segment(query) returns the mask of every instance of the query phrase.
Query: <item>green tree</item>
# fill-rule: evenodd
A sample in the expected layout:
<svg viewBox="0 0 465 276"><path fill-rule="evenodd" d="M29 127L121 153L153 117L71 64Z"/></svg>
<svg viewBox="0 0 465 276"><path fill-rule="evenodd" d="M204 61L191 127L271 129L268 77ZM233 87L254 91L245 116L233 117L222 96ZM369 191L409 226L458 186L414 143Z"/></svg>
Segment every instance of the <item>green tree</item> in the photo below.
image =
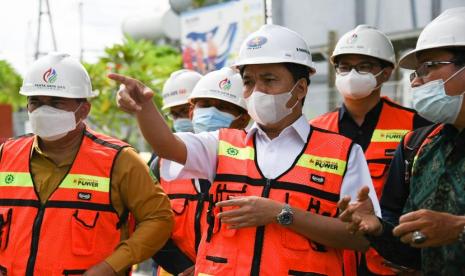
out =
<svg viewBox="0 0 465 276"><path fill-rule="evenodd" d="M0 60L0 103L4 103L12 105L13 109L16 110L19 108L26 106L26 98L18 93L22 84L22 78L7 61Z"/></svg>
<svg viewBox="0 0 465 276"><path fill-rule="evenodd" d="M105 56L99 59L98 63L92 64L84 64L91 78L94 91L99 95L92 99L92 110L88 120L94 128L110 135L123 139L136 146L138 141L139 131L135 119L131 116L126 114L118 109L116 105L116 91L120 88L117 84L105 76L110 72L113 72L130 76L136 78L146 84L155 92L154 101L159 108L162 102L161 93L163 85L166 80L172 72L181 69L182 65L182 60L179 50L168 46L164 46L154 45L151 41L141 40L136 41L127 36L122 44L116 44L109 48L105 48Z"/></svg>

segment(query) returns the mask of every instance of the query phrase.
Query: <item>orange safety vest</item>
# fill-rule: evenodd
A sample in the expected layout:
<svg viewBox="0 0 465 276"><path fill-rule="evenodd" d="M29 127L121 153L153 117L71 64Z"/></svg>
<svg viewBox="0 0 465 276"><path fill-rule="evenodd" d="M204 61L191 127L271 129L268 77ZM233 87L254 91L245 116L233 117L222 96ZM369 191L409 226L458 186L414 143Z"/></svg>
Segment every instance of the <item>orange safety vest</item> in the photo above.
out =
<svg viewBox="0 0 465 276"><path fill-rule="evenodd" d="M340 190L347 166L347 162L352 144L351 140L337 134L311 127L306 145L295 161L291 168L275 179L268 179L264 177L256 163L256 150L253 138L246 143L246 131L231 129L221 129L219 133L218 163L215 179L210 191L210 195L215 203L236 196L259 196L286 203L290 206L325 216L337 217L338 213L337 203L340 197ZM330 248L312 241L283 226L274 223L263 226L238 229L229 229L219 221L215 215L227 208L209 208L208 219L209 227L200 244L196 264L196 275L308 275L343 275L342 253L339 249Z"/></svg>
<svg viewBox="0 0 465 276"><path fill-rule="evenodd" d="M0 270L9 275L35 275L39 276L52 275L80 275L87 269L108 257L114 250L121 238L120 226L128 220L126 215L119 217L111 203L111 175L114 161L121 149L128 145L118 140L86 129L79 150L69 171L45 204L42 204L36 193L34 181L30 171L30 158L34 139L31 135L9 140L4 144L0 161L0 218L1 223Z"/></svg>
<svg viewBox="0 0 465 276"><path fill-rule="evenodd" d="M178 248L194 262L197 255L197 250L202 234L202 230L206 229L206 213L208 201L208 194L199 192L195 189L195 179L183 179L170 181L160 178L160 182L164 190L167 194L169 196L172 209L175 215L174 220L174 226L171 238ZM201 181L209 181L207 180L198 180Z"/></svg>
<svg viewBox="0 0 465 276"><path fill-rule="evenodd" d="M413 124L415 111L401 106L395 103L385 96L381 98L383 104L380 115L369 145L365 152L365 154L373 183L378 198L381 198L383 188L388 174L389 166L395 151L403 136L413 129ZM395 275L394 271L387 267L383 264L384 260L374 249L370 249L365 254L368 269L372 272L381 275ZM310 121L312 125L338 133L339 133L339 109L322 115ZM344 251L345 275L357 275L357 263L359 262L356 258L354 251Z"/></svg>

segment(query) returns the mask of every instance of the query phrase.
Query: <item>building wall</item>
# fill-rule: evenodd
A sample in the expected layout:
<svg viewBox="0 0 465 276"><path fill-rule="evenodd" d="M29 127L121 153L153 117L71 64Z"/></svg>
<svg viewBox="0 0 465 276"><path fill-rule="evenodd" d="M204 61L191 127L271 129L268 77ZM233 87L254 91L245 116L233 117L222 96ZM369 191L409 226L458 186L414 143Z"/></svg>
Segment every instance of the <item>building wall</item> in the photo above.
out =
<svg viewBox="0 0 465 276"><path fill-rule="evenodd" d="M358 22L374 26L386 33L409 31L415 29L414 18L412 14L412 1L408 0L281 0L272 0L272 23L282 25L299 32L311 47L314 47L327 44L328 31L333 30L337 32L338 38L355 27ZM304 108L305 114L310 118L328 111L329 101L340 104L342 99L337 92L335 99L329 99L328 94L328 87L327 82L328 66L327 62L318 62L316 66L317 72L312 81ZM416 23L416 28L422 28L432 20L432 5L439 3L440 11L457 6L465 6L465 0L414 0ZM408 92L408 87L402 79L397 81L393 80L383 86L383 93L406 105L410 105L410 96L404 94ZM409 75L401 71L400 76Z"/></svg>

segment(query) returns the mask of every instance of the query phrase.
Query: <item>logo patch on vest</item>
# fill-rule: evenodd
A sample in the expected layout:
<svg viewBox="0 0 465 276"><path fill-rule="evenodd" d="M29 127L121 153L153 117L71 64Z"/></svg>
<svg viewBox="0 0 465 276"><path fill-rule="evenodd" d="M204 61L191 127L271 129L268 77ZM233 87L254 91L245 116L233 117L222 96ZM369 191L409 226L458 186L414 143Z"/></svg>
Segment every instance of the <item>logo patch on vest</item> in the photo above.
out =
<svg viewBox="0 0 465 276"><path fill-rule="evenodd" d="M311 159L310 162L310 164L314 165L319 168L323 168L336 171L338 170L338 166L337 162L327 161L329 160L318 159L314 159L316 160Z"/></svg>
<svg viewBox="0 0 465 276"><path fill-rule="evenodd" d="M92 194L91 193L83 192L78 192L78 199L83 200L91 200L92 196Z"/></svg>
<svg viewBox="0 0 465 276"><path fill-rule="evenodd" d="M234 156L238 155L239 151L240 150L231 147L227 149L227 154L233 156Z"/></svg>
<svg viewBox="0 0 465 276"><path fill-rule="evenodd" d="M375 129L373 133L371 141L374 142L379 142L388 143L392 142L396 143L400 142L403 137L410 130L398 129L390 129L386 130L380 129Z"/></svg>
<svg viewBox="0 0 465 276"><path fill-rule="evenodd" d="M10 184L14 182L14 176L11 174L9 174L5 176L5 180L4 180L6 184Z"/></svg>
<svg viewBox="0 0 465 276"><path fill-rule="evenodd" d="M319 184L324 184L325 180L325 177L316 175L315 174L311 174L310 179L311 181L316 183Z"/></svg>
<svg viewBox="0 0 465 276"><path fill-rule="evenodd" d="M76 180L74 180L75 184L76 182L78 186L91 187L98 188L99 185L98 180L92 179L79 178Z"/></svg>

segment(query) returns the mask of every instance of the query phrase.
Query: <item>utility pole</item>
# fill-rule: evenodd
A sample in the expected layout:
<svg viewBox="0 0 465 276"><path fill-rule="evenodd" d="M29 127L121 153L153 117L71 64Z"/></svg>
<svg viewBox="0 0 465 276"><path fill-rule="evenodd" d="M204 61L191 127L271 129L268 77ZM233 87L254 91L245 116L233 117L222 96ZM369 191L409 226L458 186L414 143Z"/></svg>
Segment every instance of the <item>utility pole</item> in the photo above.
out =
<svg viewBox="0 0 465 276"><path fill-rule="evenodd" d="M49 24L52 37L53 49L56 52L57 48L54 30L51 13L50 10L49 0L39 0L39 13L38 20L37 37L34 57L37 59L44 53L40 51L41 29L42 16L48 16L49 20ZM42 10L43 2L45 2L45 11Z"/></svg>
<svg viewBox="0 0 465 276"><path fill-rule="evenodd" d="M78 4L79 20L79 43L80 51L79 58L82 63L84 56L84 46L83 39L84 41L83 34L83 2L81 1L80 0Z"/></svg>
<svg viewBox="0 0 465 276"><path fill-rule="evenodd" d="M431 3L431 20L432 20L438 16L441 12L441 0L432 0Z"/></svg>
<svg viewBox="0 0 465 276"><path fill-rule="evenodd" d="M328 61L328 95L328 110L330 111L336 107L337 92L335 88L335 71L334 67L331 62ZM336 31L329 31L328 34L328 44L327 55L329 58L332 54L336 45L337 41L337 35Z"/></svg>

